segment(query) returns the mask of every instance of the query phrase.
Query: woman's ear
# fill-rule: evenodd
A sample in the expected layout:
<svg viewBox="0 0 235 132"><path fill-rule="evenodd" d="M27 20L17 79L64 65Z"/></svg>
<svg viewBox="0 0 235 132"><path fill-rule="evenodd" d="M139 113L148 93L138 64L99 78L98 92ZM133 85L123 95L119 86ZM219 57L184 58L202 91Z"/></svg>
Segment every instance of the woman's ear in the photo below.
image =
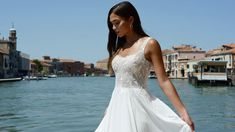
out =
<svg viewBox="0 0 235 132"><path fill-rule="evenodd" d="M130 16L129 19L130 24L132 25L134 21L134 17L132 16Z"/></svg>

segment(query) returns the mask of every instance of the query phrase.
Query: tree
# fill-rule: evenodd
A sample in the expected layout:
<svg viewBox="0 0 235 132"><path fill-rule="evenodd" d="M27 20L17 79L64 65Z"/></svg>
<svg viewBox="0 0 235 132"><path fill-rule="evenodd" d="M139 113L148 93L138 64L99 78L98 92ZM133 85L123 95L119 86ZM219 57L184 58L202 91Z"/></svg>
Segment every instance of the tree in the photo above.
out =
<svg viewBox="0 0 235 132"><path fill-rule="evenodd" d="M43 67L41 63L38 59L36 59L32 61L36 64L37 72L41 73L41 72L43 69Z"/></svg>

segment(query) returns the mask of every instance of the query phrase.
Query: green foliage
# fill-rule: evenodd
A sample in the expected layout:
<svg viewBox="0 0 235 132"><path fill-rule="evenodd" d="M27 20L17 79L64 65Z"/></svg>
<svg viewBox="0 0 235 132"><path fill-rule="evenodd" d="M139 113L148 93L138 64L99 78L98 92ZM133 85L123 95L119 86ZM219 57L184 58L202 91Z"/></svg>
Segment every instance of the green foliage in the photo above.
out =
<svg viewBox="0 0 235 132"><path fill-rule="evenodd" d="M37 70L39 72L40 74L43 69L43 67L41 63L38 59L36 59L32 61L36 64Z"/></svg>

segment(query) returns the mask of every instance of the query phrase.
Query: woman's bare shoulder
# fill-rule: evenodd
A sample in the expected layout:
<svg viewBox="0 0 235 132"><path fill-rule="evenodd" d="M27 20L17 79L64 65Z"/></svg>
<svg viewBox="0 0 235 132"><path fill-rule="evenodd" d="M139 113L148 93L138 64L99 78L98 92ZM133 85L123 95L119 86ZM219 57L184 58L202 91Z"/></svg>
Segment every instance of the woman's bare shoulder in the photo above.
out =
<svg viewBox="0 0 235 132"><path fill-rule="evenodd" d="M161 50L160 44L159 43L156 39L152 38L150 38L150 39L147 43L146 47L146 51L144 52L149 53L153 53L157 51Z"/></svg>
<svg viewBox="0 0 235 132"><path fill-rule="evenodd" d="M151 37L149 41L148 39L148 41L145 48L144 52L145 56L146 59L150 61L152 60L152 56L157 56L161 55L161 49L160 45L156 39L152 38Z"/></svg>

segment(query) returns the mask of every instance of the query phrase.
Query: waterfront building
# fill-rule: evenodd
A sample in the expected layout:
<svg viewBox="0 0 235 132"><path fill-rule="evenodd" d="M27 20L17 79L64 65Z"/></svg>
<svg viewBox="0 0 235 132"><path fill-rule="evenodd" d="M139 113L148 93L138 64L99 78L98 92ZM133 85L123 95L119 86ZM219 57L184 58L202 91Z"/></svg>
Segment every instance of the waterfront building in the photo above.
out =
<svg viewBox="0 0 235 132"><path fill-rule="evenodd" d="M172 49L173 50L163 50L162 52L163 57L163 61L165 68L166 71L170 78L187 78L187 62L190 60L204 58L205 56L206 51L205 51L201 49L196 47L197 46L187 45L181 45L177 46L173 46Z"/></svg>
<svg viewBox="0 0 235 132"><path fill-rule="evenodd" d="M206 56L211 58L211 60L216 60L227 61L226 67L227 71L228 78L231 80L232 85L235 85L235 44L233 43L229 44L225 44L216 49L211 50L207 52Z"/></svg>
<svg viewBox="0 0 235 132"><path fill-rule="evenodd" d="M17 77L21 76L28 71L29 71L29 55L26 55L26 54L19 51L17 51L17 41L16 30L13 25L9 32L9 36L8 39L0 38L0 43L1 55L0 64L4 64L5 65L0 65L1 72L0 74L0 78L10 78Z"/></svg>
<svg viewBox="0 0 235 132"><path fill-rule="evenodd" d="M96 62L95 68L96 74L108 76L111 76L112 77L116 75L112 74L114 75L109 75L108 72L108 66L107 68L108 62L108 58L106 58L101 60L100 60Z"/></svg>
<svg viewBox="0 0 235 132"><path fill-rule="evenodd" d="M208 51L206 55L206 56L211 58L211 60L220 60L229 62L227 64L227 70L228 74L235 74L235 44L231 43L233 44L225 44L218 48L213 50Z"/></svg>
<svg viewBox="0 0 235 132"><path fill-rule="evenodd" d="M52 73L58 75L63 73L63 66L59 59L55 58L52 58L50 63L48 63L52 65Z"/></svg>
<svg viewBox="0 0 235 132"><path fill-rule="evenodd" d="M94 65L95 64L89 63L85 64L84 63L85 75L94 75L96 72Z"/></svg>
<svg viewBox="0 0 235 132"><path fill-rule="evenodd" d="M108 68L107 69L108 58L105 59L97 61L95 67L96 69L100 69L107 72Z"/></svg>
<svg viewBox="0 0 235 132"><path fill-rule="evenodd" d="M9 71L9 52L8 51L1 48L0 49L0 78L5 78L7 75L7 71Z"/></svg>
<svg viewBox="0 0 235 132"><path fill-rule="evenodd" d="M89 69L94 69L94 64L90 63L86 63L88 64L84 64L84 68Z"/></svg>
<svg viewBox="0 0 235 132"><path fill-rule="evenodd" d="M64 59L58 58L60 59L54 58L49 57L51 56L43 56L43 58L44 59L40 60L43 65L44 63L45 69L47 74L54 74L64 76L76 76L84 74L85 71L84 64L83 62L70 59Z"/></svg>
<svg viewBox="0 0 235 132"><path fill-rule="evenodd" d="M171 58L172 56L170 55L174 53L174 51L170 49L165 49L163 50L162 51L162 57L165 70L168 76L170 76L171 72L170 68L171 70L172 68L171 67L172 65L170 60L173 60Z"/></svg>
<svg viewBox="0 0 235 132"><path fill-rule="evenodd" d="M30 70L28 71L30 71L28 75L29 76L37 76L37 66L31 59L30 62Z"/></svg>
<svg viewBox="0 0 235 132"><path fill-rule="evenodd" d="M51 74L52 70L51 72L52 66L52 65L41 61L42 68L43 70L42 71L42 75L48 76L47 75Z"/></svg>
<svg viewBox="0 0 235 132"><path fill-rule="evenodd" d="M55 74L57 73L53 71L55 71L54 68L55 68L54 65L53 59L50 58L50 56L42 56L42 60L40 60L40 61L43 66L43 71L44 75Z"/></svg>
<svg viewBox="0 0 235 132"><path fill-rule="evenodd" d="M59 59L59 62L62 63L63 73L61 73L65 75L74 76L83 75L84 73L84 63L82 62L69 59Z"/></svg>
<svg viewBox="0 0 235 132"><path fill-rule="evenodd" d="M203 58L205 59L192 60L188 62L189 69L188 70L188 79L190 83L198 85L199 84L203 84L208 83L212 85L222 84L227 85L231 83L231 80L229 80L227 75L226 68L227 61L217 60L211 60L211 58Z"/></svg>
<svg viewBox="0 0 235 132"><path fill-rule="evenodd" d="M19 58L18 63L18 73L20 76L24 76L28 75L28 74L30 67L30 56L28 54L21 52L19 52L19 56L18 60Z"/></svg>

